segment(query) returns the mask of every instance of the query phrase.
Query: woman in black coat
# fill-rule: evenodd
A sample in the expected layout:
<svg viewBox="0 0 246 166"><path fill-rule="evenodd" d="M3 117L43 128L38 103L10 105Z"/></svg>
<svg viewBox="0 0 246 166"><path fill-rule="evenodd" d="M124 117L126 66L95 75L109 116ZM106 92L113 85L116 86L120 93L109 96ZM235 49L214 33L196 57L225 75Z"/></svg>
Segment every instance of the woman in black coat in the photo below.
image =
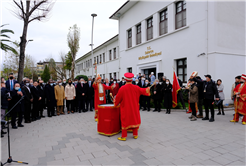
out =
<svg viewBox="0 0 246 166"><path fill-rule="evenodd" d="M155 109L153 112L157 111L160 112L161 110L161 109L162 94L161 93L162 87L159 83L159 80L158 79L154 80L156 81L156 84L152 86L151 91L152 89L152 95L153 93L152 97L154 101Z"/></svg>
<svg viewBox="0 0 246 166"><path fill-rule="evenodd" d="M163 82L164 84L166 83L166 86L163 86L164 98L164 107L165 107L167 111L166 110L166 114L170 114L171 113L172 103L172 84L171 84L169 79L166 79L166 82Z"/></svg>
<svg viewBox="0 0 246 166"><path fill-rule="evenodd" d="M46 85L45 90L45 94L47 101L47 107L48 117L57 116L55 115L55 111L54 109L56 105L56 102L54 90L53 82L50 80L48 84Z"/></svg>

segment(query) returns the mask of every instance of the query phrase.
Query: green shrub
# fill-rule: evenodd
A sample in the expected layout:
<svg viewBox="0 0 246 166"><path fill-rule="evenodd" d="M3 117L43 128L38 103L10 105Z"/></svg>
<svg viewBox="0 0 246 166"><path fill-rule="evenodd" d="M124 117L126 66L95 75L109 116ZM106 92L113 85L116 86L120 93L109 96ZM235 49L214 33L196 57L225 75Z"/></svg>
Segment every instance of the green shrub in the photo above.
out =
<svg viewBox="0 0 246 166"><path fill-rule="evenodd" d="M88 77L85 75L78 75L74 78L77 79L78 79L82 77L85 81L88 81Z"/></svg>

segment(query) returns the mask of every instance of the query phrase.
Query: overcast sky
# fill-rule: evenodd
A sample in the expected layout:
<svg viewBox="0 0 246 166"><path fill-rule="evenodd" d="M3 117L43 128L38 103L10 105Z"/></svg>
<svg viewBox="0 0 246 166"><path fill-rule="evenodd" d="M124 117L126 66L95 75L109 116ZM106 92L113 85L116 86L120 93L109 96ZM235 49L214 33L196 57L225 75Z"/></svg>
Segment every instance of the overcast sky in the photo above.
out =
<svg viewBox="0 0 246 166"><path fill-rule="evenodd" d="M28 33L27 40L32 39L34 40L28 43L26 49L26 53L32 56L36 62L52 57L57 61L60 61L59 52L67 53L69 49L67 45L67 36L69 27L77 24L81 31L80 48L76 58L81 56L90 51L91 33L92 23L92 19L91 14L95 12L98 16L95 18L94 27L94 48L98 46L118 33L118 21L109 19L110 16L120 7L127 1L125 0L61 0L57 0L53 8L52 12L51 17L47 22L43 22L35 21L30 23L28 29ZM15 33L14 35L10 35L12 41L19 41L22 34L23 26L23 21L15 17L11 12L13 8L13 4L12 0L0 0L1 5L0 8L1 16L1 20L0 24L10 24L4 28L12 29ZM4 54L5 53L1 52L1 66L4 59Z"/></svg>

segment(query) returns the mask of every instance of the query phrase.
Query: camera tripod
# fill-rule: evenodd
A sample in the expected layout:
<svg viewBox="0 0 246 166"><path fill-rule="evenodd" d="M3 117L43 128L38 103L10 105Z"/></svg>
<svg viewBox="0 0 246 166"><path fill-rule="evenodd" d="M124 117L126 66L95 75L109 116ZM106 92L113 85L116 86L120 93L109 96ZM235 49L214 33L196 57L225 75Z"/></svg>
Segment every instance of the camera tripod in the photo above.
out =
<svg viewBox="0 0 246 166"><path fill-rule="evenodd" d="M7 122L7 126L8 140L8 152L9 158L8 156L7 163L6 161L3 165L1 162L1 166L5 165L5 164L14 162L17 163L28 164L28 163L20 161L16 161L12 159L12 157L10 153L10 142L9 127L9 116L10 112L21 102L22 99L23 101L24 97L23 95L20 100L5 114L4 118L5 120L6 115L8 120Z"/></svg>

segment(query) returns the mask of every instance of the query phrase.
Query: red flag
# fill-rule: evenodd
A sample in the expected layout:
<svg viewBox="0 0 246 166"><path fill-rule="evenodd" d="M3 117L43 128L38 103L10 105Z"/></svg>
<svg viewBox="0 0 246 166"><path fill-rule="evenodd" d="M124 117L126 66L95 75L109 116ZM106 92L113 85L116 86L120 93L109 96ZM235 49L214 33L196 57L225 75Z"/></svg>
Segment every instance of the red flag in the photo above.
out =
<svg viewBox="0 0 246 166"><path fill-rule="evenodd" d="M173 83L172 98L172 102L173 104L172 105L174 109L177 105L177 96L178 92L181 88L177 79L177 77L174 71L173 74Z"/></svg>

